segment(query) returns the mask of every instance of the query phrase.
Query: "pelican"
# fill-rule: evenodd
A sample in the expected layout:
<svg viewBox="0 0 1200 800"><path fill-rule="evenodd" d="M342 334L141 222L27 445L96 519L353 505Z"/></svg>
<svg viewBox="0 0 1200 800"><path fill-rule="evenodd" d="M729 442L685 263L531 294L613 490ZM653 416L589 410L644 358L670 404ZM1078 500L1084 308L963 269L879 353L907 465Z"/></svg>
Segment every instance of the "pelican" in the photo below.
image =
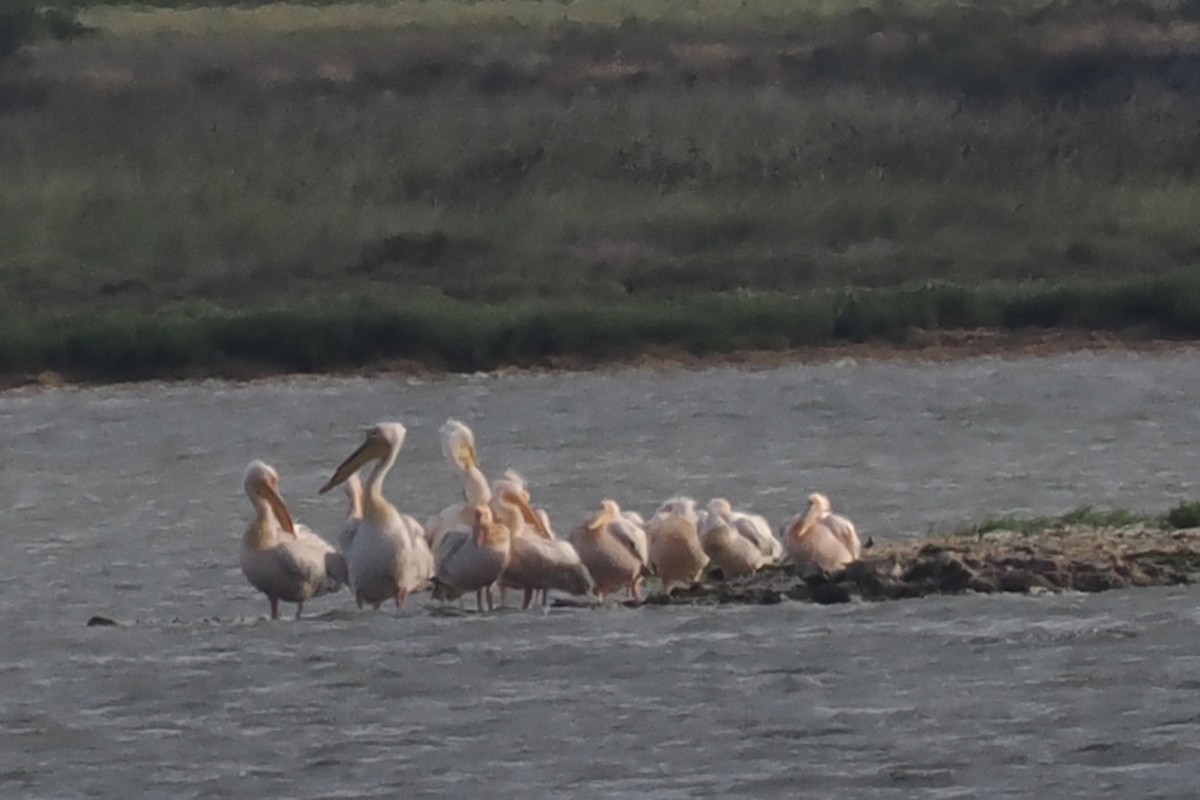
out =
<svg viewBox="0 0 1200 800"><path fill-rule="evenodd" d="M448 531L457 527L471 527L474 523L473 509L487 505L491 499L491 491L480 468L473 431L461 421L449 419L439 429L443 453L454 470L460 474L463 484L463 501L447 507L427 521L424 530L424 537L431 550L437 552L441 539Z"/></svg>
<svg viewBox="0 0 1200 800"><path fill-rule="evenodd" d="M272 619L279 619L279 601L297 603L296 618L300 618L304 602L313 597L336 591L346 579L346 562L330 545L306 527L295 524L278 490L279 477L274 468L256 459L248 465L244 474L243 487L256 511L256 516L244 534L240 560L243 572L251 585L266 595L269 601Z"/></svg>
<svg viewBox="0 0 1200 800"><path fill-rule="evenodd" d="M495 518L512 532L510 559L501 577L502 597L505 589L511 588L524 590L522 609L527 609L537 591L543 592L543 603L549 590L556 589L575 595L592 595L594 583L574 547L568 542L555 538L544 510L532 510L523 480L509 470L504 479L493 482L492 507Z"/></svg>
<svg viewBox="0 0 1200 800"><path fill-rule="evenodd" d="M770 525L763 516L734 511L730 503L725 498L715 498L709 502L705 519L710 520L714 517L719 517L731 526L736 532L750 541L766 558L766 563L776 564L783 558L783 547L771 530Z"/></svg>
<svg viewBox="0 0 1200 800"><path fill-rule="evenodd" d="M655 515L678 514L694 524L700 521L700 512L694 499L690 497L681 495L670 498L663 502L655 512Z"/></svg>
<svg viewBox="0 0 1200 800"><path fill-rule="evenodd" d="M488 610L493 610L492 585L499 579L509 559L511 542L510 532L506 526L494 520L490 508L481 505L473 510L474 523L470 529L456 528L446 533L442 538L436 555L435 596L441 599L455 599L465 592L475 590L478 610L483 612L485 592Z"/></svg>
<svg viewBox="0 0 1200 800"><path fill-rule="evenodd" d="M638 583L647 570L649 558L645 531L625 518L616 501L607 499L602 502L602 511L571 532L569 539L594 581L596 594L601 597L626 587L634 599L639 599Z"/></svg>
<svg viewBox="0 0 1200 800"><path fill-rule="evenodd" d="M768 558L752 540L744 536L723 516L710 510L706 517L705 526L700 538L704 551L721 570L725 579L754 573L769 562Z"/></svg>
<svg viewBox="0 0 1200 800"><path fill-rule="evenodd" d="M543 509L532 509L530 496L525 479L513 470L508 468L502 478L492 482L490 506L494 516L504 522L515 536L526 532L552 541L556 538L550 528L548 517ZM515 516L507 514L512 508L519 513Z"/></svg>
<svg viewBox="0 0 1200 800"><path fill-rule="evenodd" d="M408 595L423 588L432 576L433 564L429 549L420 538L419 526L414 527L412 518L400 513L383 495L383 482L396 460L406 435L406 428L398 422L382 422L369 429L363 444L338 466L333 475L319 491L323 494L342 483L368 462L376 462L365 483L360 517L349 537L343 532L350 545L345 555L351 585L360 608L367 602L377 608L388 598L393 598L398 608L402 608Z"/></svg>
<svg viewBox="0 0 1200 800"><path fill-rule="evenodd" d="M695 522L677 512L656 513L647 524L645 528L648 540L649 567L661 580L664 591L669 593L673 583L696 584L701 580L705 568L709 562L709 557L702 548Z"/></svg>
<svg viewBox="0 0 1200 800"><path fill-rule="evenodd" d="M809 501L815 505L819 512L817 518L819 522L829 528L850 552L855 560L861 557L862 546L854 524L847 518L832 512L830 502L826 496L820 493L810 495Z"/></svg>
<svg viewBox="0 0 1200 800"><path fill-rule="evenodd" d="M348 477L343 486L348 502L347 518L339 535L339 550L343 555L348 552L352 544L358 526L361 522L363 515L363 491L361 481L357 472Z"/></svg>
<svg viewBox="0 0 1200 800"><path fill-rule="evenodd" d="M833 529L825 518L828 508L828 501L822 494L810 494L807 511L794 516L785 526L784 544L788 557L801 571L820 570L831 572L846 566L856 560L854 552ZM857 543L857 534L853 538Z"/></svg>

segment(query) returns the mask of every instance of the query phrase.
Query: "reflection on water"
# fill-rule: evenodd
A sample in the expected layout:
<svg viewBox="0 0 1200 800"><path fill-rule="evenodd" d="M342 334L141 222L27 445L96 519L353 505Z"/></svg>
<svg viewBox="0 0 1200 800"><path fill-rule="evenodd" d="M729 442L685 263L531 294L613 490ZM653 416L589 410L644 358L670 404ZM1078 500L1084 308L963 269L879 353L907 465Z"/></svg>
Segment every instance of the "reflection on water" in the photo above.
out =
<svg viewBox="0 0 1200 800"><path fill-rule="evenodd" d="M357 613L346 594L314 601L309 621L271 624L237 567L238 539L251 510L240 489L241 469L255 456L275 464L296 517L331 535L341 522L341 497L315 491L371 422L399 418L411 431L389 487L396 504L422 518L456 499L456 483L440 456L435 429L450 414L474 425L486 470L520 469L564 532L605 495L646 511L668 494L723 495L780 521L814 488L827 492L868 536L909 536L998 513L1057 513L1081 504L1159 510L1196 493L1198 355L1078 355L1026 361L973 360L949 364L819 364L755 372L728 370L457 378L427 382L395 379L140 387L0 395L1 631L8 645L0 659L0 783L8 796L358 797L408 796L805 797L1193 796L1200 678L1197 596L1187 588L1052 598L952 598L830 609L807 606L504 613L489 618ZM94 612L136 623L111 630L82 627Z"/></svg>

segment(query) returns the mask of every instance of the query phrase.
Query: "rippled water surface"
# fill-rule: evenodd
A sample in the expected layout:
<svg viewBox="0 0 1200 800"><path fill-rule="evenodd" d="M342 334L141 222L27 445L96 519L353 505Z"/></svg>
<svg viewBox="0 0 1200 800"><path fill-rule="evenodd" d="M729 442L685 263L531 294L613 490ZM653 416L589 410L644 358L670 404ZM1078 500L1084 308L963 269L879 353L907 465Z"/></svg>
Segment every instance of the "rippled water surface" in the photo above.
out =
<svg viewBox="0 0 1200 800"><path fill-rule="evenodd" d="M258 456L276 465L295 516L329 535L341 524L341 495L316 496L317 486L360 441L363 424L401 419L410 433L388 488L397 505L422 519L456 499L456 485L439 452L435 429L450 414L474 425L486 470L521 469L563 533L605 495L646 512L668 494L723 495L779 521L819 488L874 537L911 536L1000 513L1059 513L1084 503L1156 511L1195 496L1200 430L1200 353L1165 355L1076 355L1034 360L802 365L766 371L637 372L410 381L395 379L140 387L0 395L0 795L16 797L765 797L1195 797L1200 745L1200 595L1192 589L1146 590L1092 596L951 598L844 607L645 608L441 616L416 606L404 612L358 613L345 593L315 601L300 623L272 623L237 569L238 540L251 511L239 484L245 462ZM117 628L85 628L93 613L120 619Z"/></svg>

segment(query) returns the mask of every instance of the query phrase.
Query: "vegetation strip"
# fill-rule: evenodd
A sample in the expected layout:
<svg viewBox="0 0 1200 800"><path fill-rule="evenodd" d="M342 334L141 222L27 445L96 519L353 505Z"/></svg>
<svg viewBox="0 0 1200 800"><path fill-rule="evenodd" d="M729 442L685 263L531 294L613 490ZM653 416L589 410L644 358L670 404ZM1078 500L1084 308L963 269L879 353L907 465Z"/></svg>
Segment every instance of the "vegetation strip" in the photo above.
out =
<svg viewBox="0 0 1200 800"><path fill-rule="evenodd" d="M1200 335L1200 277L1183 276L1118 285L964 287L935 283L907 289L818 292L802 297L768 294L705 295L668 302L631 300L621 304L541 303L484 305L433 297L417 300L347 297L276 309L233 310L201 304L184 304L163 312L124 311L7 321L0 329L0 373L10 384L50 370L72 381L118 381L206 375L314 372L359 368L394 359L411 360L435 370L476 371L508 366L549 366L564 358L591 364L626 359L654 347L699 355L871 341L906 342L920 331L989 328L1013 332L1047 327L1116 332L1147 325L1158 335L1181 337Z"/></svg>

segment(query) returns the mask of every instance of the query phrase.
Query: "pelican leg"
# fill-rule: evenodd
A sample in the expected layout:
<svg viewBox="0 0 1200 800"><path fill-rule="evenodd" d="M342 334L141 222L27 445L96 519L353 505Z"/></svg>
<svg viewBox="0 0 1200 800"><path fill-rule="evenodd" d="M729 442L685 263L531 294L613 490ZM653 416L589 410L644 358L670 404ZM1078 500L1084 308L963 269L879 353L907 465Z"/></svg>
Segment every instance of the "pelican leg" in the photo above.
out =
<svg viewBox="0 0 1200 800"><path fill-rule="evenodd" d="M491 584L485 588L485 592L487 600L488 612L493 611L495 607L494 604L494 597Z"/></svg>
<svg viewBox="0 0 1200 800"><path fill-rule="evenodd" d="M530 604L534 594L534 590L530 588L525 588L523 595L522 610L527 610Z"/></svg>
<svg viewBox="0 0 1200 800"><path fill-rule="evenodd" d="M357 605L360 610L364 608L364 599L362 595L361 590L356 589L355 594L355 598Z"/></svg>
<svg viewBox="0 0 1200 800"><path fill-rule="evenodd" d="M408 593L406 589L397 586L395 597L396 608L403 609Z"/></svg>
<svg viewBox="0 0 1200 800"><path fill-rule="evenodd" d="M544 607L548 605L548 589L541 589L541 605Z"/></svg>
<svg viewBox="0 0 1200 800"><path fill-rule="evenodd" d="M300 620L303 607L303 601L298 602L294 620Z"/></svg>
<svg viewBox="0 0 1200 800"><path fill-rule="evenodd" d="M477 601L477 610L482 613L484 609L483 589L477 589L476 595Z"/></svg>
<svg viewBox="0 0 1200 800"><path fill-rule="evenodd" d="M500 591L500 603L501 607L507 607L507 597L508 587L501 584Z"/></svg>
<svg viewBox="0 0 1200 800"><path fill-rule="evenodd" d="M280 616L279 613L279 600L275 597L269 597L271 616L271 620L278 620Z"/></svg>

